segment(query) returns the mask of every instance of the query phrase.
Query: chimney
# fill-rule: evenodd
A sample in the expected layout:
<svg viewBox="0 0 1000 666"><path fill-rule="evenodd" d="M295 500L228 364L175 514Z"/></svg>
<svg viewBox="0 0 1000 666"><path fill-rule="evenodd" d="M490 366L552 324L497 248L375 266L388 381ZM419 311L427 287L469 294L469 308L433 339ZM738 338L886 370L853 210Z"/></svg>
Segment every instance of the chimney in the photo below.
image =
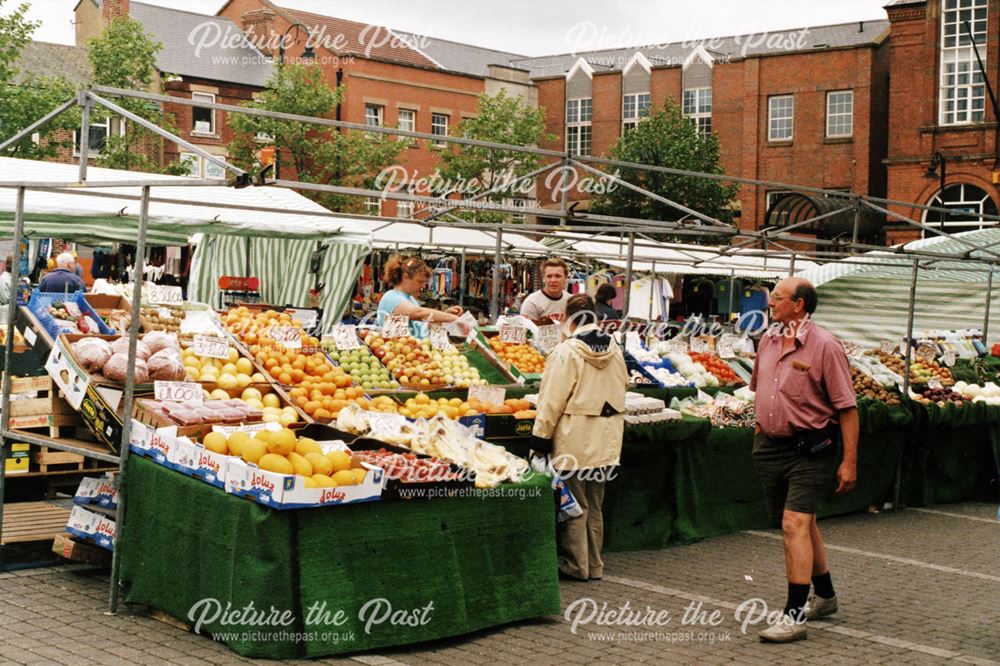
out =
<svg viewBox="0 0 1000 666"><path fill-rule="evenodd" d="M271 51L271 37L274 31L274 25L275 13L271 10L266 8L243 13L241 17L242 29L250 42L266 55L274 55Z"/></svg>
<svg viewBox="0 0 1000 666"><path fill-rule="evenodd" d="M859 23L859 27L858 31L859 33L863 33L864 31L864 21L860 21Z"/></svg>
<svg viewBox="0 0 1000 666"><path fill-rule="evenodd" d="M130 12L130 0L103 0L102 11L102 16L105 22L109 23L120 17L128 17Z"/></svg>

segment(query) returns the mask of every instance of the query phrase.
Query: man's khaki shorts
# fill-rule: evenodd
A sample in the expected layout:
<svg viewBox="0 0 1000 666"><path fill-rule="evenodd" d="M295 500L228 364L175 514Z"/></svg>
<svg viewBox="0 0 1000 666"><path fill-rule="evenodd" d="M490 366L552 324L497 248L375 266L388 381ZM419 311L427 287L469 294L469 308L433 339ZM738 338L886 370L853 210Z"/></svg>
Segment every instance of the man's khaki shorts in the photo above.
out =
<svg viewBox="0 0 1000 666"><path fill-rule="evenodd" d="M752 457L755 471L763 486L769 514L773 526L780 527L784 509L809 514L817 513L822 498L836 487L836 470L841 456L839 444L816 456L807 457L800 454L795 445L775 441L761 433L755 435Z"/></svg>

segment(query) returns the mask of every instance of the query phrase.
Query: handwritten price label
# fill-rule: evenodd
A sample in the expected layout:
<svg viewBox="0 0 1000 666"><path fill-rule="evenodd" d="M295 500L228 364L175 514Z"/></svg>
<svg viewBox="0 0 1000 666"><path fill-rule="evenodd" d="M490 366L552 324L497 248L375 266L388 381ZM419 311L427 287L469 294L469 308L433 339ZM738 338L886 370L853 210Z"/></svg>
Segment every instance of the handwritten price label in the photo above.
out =
<svg viewBox="0 0 1000 666"><path fill-rule="evenodd" d="M943 356L942 360L945 366L950 368L954 366L956 361L956 352L948 350Z"/></svg>
<svg viewBox="0 0 1000 666"><path fill-rule="evenodd" d="M941 383L940 379L936 378L932 378L928 380L928 389L942 389L943 387L942 383Z"/></svg>
<svg viewBox="0 0 1000 666"><path fill-rule="evenodd" d="M404 315L389 315L385 320L383 327L383 337L388 338L394 338L405 337L409 335L409 318Z"/></svg>
<svg viewBox="0 0 1000 666"><path fill-rule="evenodd" d="M194 348L196 356L209 358L228 359L230 349L227 339L202 335L194 335Z"/></svg>
<svg viewBox="0 0 1000 666"><path fill-rule="evenodd" d="M691 337L689 345L690 352L701 353L708 353L708 343L703 337Z"/></svg>
<svg viewBox="0 0 1000 666"><path fill-rule="evenodd" d="M933 361L936 354L936 351L932 345L924 343L918 345L915 356L919 359L925 361Z"/></svg>
<svg viewBox="0 0 1000 666"><path fill-rule="evenodd" d="M447 332L441 325L432 324L429 329L430 339L433 349L444 351L452 348Z"/></svg>
<svg viewBox="0 0 1000 666"><path fill-rule="evenodd" d="M150 303L157 304L179 304L183 303L183 293L181 287L156 285L150 288L148 294L148 299Z"/></svg>
<svg viewBox="0 0 1000 666"><path fill-rule="evenodd" d="M288 309L286 312L290 314L294 320L298 321L304 330L310 330L316 327L318 320L318 313L316 310L306 309Z"/></svg>
<svg viewBox="0 0 1000 666"><path fill-rule="evenodd" d="M267 336L280 345L292 349L300 349L302 345L301 329L295 327L285 326L272 326L267 331Z"/></svg>
<svg viewBox="0 0 1000 666"><path fill-rule="evenodd" d="M895 352L897 348L897 344L890 341L881 341L880 346L881 351L888 354L891 354Z"/></svg>
<svg viewBox="0 0 1000 666"><path fill-rule="evenodd" d="M560 327L555 325L539 326L534 342L537 349L544 354L548 354L555 346L559 344L561 337Z"/></svg>
<svg viewBox="0 0 1000 666"><path fill-rule="evenodd" d="M339 325L334 327L332 333L334 344L339 351L346 351L358 348L361 346L357 336L355 325Z"/></svg>
<svg viewBox="0 0 1000 666"><path fill-rule="evenodd" d="M476 385L469 388L468 395L470 402L474 397L483 403L487 403L495 405L502 405L505 399L505 389L501 387Z"/></svg>
<svg viewBox="0 0 1000 666"><path fill-rule="evenodd" d="M188 402L203 403L203 392L200 384L193 382L154 381L154 394L156 400L176 402Z"/></svg>
<svg viewBox="0 0 1000 666"><path fill-rule="evenodd" d="M500 341L504 343L515 344L524 344L526 340L526 330L523 326L507 325L500 325L499 332Z"/></svg>

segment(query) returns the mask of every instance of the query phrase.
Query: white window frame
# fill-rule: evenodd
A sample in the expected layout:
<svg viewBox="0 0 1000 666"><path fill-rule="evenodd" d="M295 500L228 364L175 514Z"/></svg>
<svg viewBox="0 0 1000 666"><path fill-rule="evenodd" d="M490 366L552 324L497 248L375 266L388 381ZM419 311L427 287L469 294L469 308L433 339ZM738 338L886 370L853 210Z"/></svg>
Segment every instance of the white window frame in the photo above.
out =
<svg viewBox="0 0 1000 666"><path fill-rule="evenodd" d="M690 120L696 125L701 136L709 136L712 131L712 87L700 87L684 89L682 96L682 115Z"/></svg>
<svg viewBox="0 0 1000 666"><path fill-rule="evenodd" d="M969 21L981 58L987 58L988 12L988 0L943 0L941 10L939 93L939 125L958 125L980 123L985 121L985 84L977 62L974 49L964 29L964 21Z"/></svg>
<svg viewBox="0 0 1000 666"><path fill-rule="evenodd" d="M208 109L211 117L209 131L196 130L196 123L194 119L194 111L200 107L192 107L192 127L191 134L203 136L216 136L216 109ZM191 99L205 101L212 103L216 103L216 95L212 93L198 92L192 92Z"/></svg>
<svg viewBox="0 0 1000 666"><path fill-rule="evenodd" d="M195 153L181 152L178 157L182 162L186 159L192 159L192 172L189 176L195 178L220 179L226 179L227 175L225 169L214 164L206 160L201 156ZM225 155L220 157L225 160Z"/></svg>
<svg viewBox="0 0 1000 666"><path fill-rule="evenodd" d="M792 141L794 137L794 95L776 95L768 98L768 142L779 142ZM785 135L785 129L784 125L787 121L787 135Z"/></svg>
<svg viewBox="0 0 1000 666"><path fill-rule="evenodd" d="M414 202L410 201L404 201L396 200L396 218L413 219L414 213Z"/></svg>
<svg viewBox="0 0 1000 666"><path fill-rule="evenodd" d="M384 106L375 104L366 103L364 107L364 124L368 127L383 127L384 123Z"/></svg>
<svg viewBox="0 0 1000 666"><path fill-rule="evenodd" d="M97 127L103 127L105 130L105 142L111 133L111 118L107 117L102 121L97 121L91 120L90 129L92 130ZM73 132L73 156L80 156L80 143L79 139L80 129L76 128ZM102 154L102 151L96 151L91 147L88 153L89 156L96 157Z"/></svg>
<svg viewBox="0 0 1000 666"><path fill-rule="evenodd" d="M831 139L842 138L849 138L853 136L853 90L838 90L836 91L828 91L826 97L826 137ZM846 133L843 129L845 117L846 119Z"/></svg>
<svg viewBox="0 0 1000 666"><path fill-rule="evenodd" d="M450 116L444 113L432 112L431 117L431 135L449 137ZM437 147L443 147L447 145L445 141L436 141L432 144Z"/></svg>
<svg viewBox="0 0 1000 666"><path fill-rule="evenodd" d="M978 216L979 220L957 220L940 222L937 218L942 214L935 211L924 210L923 223L930 227L951 233L995 227L1000 223L992 220L983 220L982 216L987 208L987 201L993 202L988 191L970 183L960 182L947 184L944 191L938 191L928 203L929 206L953 209L958 213L964 212L970 215ZM960 187L960 195L958 199L945 202L942 197L946 191L953 190ZM970 197L967 188L974 188L980 191L983 196L979 197ZM929 232L924 230L923 237L928 237Z"/></svg>
<svg viewBox="0 0 1000 666"><path fill-rule="evenodd" d="M649 92L636 93L623 95L622 100L622 133L635 128L642 119L649 117L651 106L651 96Z"/></svg>
<svg viewBox="0 0 1000 666"><path fill-rule="evenodd" d="M179 155L179 160L183 163L187 158L191 160L190 172L187 176L194 178L201 178L202 174L202 157L193 153L181 152Z"/></svg>
<svg viewBox="0 0 1000 666"><path fill-rule="evenodd" d="M407 131L415 132L416 130L417 111L412 109L398 108L397 129ZM400 141L404 141L409 139L409 137L399 136L396 138ZM408 117L408 121L407 126L404 127L404 117Z"/></svg>
<svg viewBox="0 0 1000 666"><path fill-rule="evenodd" d="M566 100L566 151L572 155L579 155L588 156L592 154L592 130L593 102L592 98L575 98Z"/></svg>
<svg viewBox="0 0 1000 666"><path fill-rule="evenodd" d="M375 216L382 216L382 199L379 197L365 197L363 201L364 211L364 215Z"/></svg>
<svg viewBox="0 0 1000 666"><path fill-rule="evenodd" d="M527 206L528 200L523 198L518 198L517 197L508 199L506 203L509 207L525 209ZM525 222L527 215L523 214L511 214L511 221L521 223Z"/></svg>

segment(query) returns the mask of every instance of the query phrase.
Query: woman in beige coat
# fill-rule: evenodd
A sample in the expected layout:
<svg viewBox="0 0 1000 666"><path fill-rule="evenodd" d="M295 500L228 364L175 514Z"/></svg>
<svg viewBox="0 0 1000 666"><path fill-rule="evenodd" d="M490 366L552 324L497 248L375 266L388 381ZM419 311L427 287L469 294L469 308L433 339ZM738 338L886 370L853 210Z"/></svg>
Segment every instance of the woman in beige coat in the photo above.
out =
<svg viewBox="0 0 1000 666"><path fill-rule="evenodd" d="M559 523L558 536L560 571L563 576L581 580L600 579L604 573L600 553L603 541L602 505L605 485L619 461L624 429L624 407L628 376L622 352L611 338L598 329L594 302L589 296L582 294L571 297L567 302L564 328L569 337L555 348L548 357L539 392L537 415L533 431L535 451L552 451L552 465L577 500L583 514Z"/></svg>

